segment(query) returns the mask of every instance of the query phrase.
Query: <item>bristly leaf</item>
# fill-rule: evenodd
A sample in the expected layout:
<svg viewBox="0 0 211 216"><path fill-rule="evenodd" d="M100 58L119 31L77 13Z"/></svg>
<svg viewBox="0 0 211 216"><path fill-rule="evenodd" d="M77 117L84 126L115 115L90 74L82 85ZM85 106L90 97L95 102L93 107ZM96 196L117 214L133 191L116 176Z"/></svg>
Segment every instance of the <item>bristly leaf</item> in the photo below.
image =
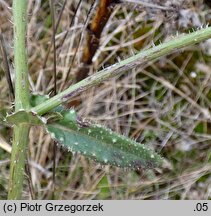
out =
<svg viewBox="0 0 211 216"><path fill-rule="evenodd" d="M51 134L52 138L58 141L62 146L67 148L70 152L77 152L85 156L101 163L126 168L138 169L143 168L151 168L159 166L162 162L162 158L156 153L152 150L147 147L128 138L118 134L100 125L81 120L76 114L74 110L66 111L60 113L63 115L63 119L53 123L47 125L47 131Z"/></svg>
<svg viewBox="0 0 211 216"><path fill-rule="evenodd" d="M145 168L152 168L160 166L162 163L162 158L155 152L144 145L136 142L128 138L118 134L109 129L102 126L98 124L94 124L88 121L85 121L78 116L74 110L65 110L61 105L54 109L52 115L55 112L60 114L59 118L52 122L47 121L46 128L51 137L59 143L70 151L79 153L85 156L101 163L126 168L136 169ZM47 99L47 96L36 95L31 96L31 105L35 106Z"/></svg>
<svg viewBox="0 0 211 216"><path fill-rule="evenodd" d="M17 125L26 123L32 125L41 125L46 124L46 119L37 115L37 114L30 111L21 110L19 111L7 116L6 118L6 122L13 125Z"/></svg>

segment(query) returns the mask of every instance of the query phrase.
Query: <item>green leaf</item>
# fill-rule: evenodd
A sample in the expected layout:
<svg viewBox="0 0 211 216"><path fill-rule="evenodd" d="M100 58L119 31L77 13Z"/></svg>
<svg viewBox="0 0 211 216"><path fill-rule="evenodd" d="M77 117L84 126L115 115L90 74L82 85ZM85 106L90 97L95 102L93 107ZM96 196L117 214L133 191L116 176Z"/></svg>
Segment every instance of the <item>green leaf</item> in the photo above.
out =
<svg viewBox="0 0 211 216"><path fill-rule="evenodd" d="M59 106L47 114L50 116L54 116L56 112L56 118L49 118L54 122L47 121L46 128L51 137L64 147L73 153L76 152L103 164L107 164L120 167L127 168L135 169L146 168L153 168L162 165L162 160L161 156L156 153L145 145L136 142L124 136L118 134L109 129L97 124L85 121L78 116L74 110L65 110L63 106ZM47 100L48 96L36 95L31 95L31 105L35 106ZM59 119L56 119L58 114Z"/></svg>
<svg viewBox="0 0 211 216"><path fill-rule="evenodd" d="M45 95L33 94L34 95L30 95L30 103L32 107L34 107L44 102L49 99L49 96Z"/></svg>
<svg viewBox="0 0 211 216"><path fill-rule="evenodd" d="M104 175L99 182L96 188L96 189L100 190L100 191L97 196L97 199L101 200L108 199L111 195L110 187L109 184L108 177L105 175Z"/></svg>
<svg viewBox="0 0 211 216"><path fill-rule="evenodd" d="M48 100L49 98L49 96L47 95L33 94L34 95L30 95L30 104L33 108L34 107ZM47 112L52 114L54 111L54 113L56 112L58 113L63 111L64 109L65 108L61 105L57 106L57 107L53 109L49 112Z"/></svg>
<svg viewBox="0 0 211 216"><path fill-rule="evenodd" d="M77 152L85 156L103 164L108 164L120 167L137 169L144 168L152 168L161 165L162 161L161 157L156 153L150 149L146 146L136 142L128 138L118 134L100 125L91 123L83 120L77 116L74 110L70 110L68 111L63 111L61 114L63 115L63 119L53 123L47 125L47 129L53 139L57 140L62 146L67 148L70 152Z"/></svg>
<svg viewBox="0 0 211 216"><path fill-rule="evenodd" d="M33 125L39 125L46 124L46 119L37 115L36 113L29 111L21 110L19 111L14 113L10 115L6 116L6 122L10 123L11 124L16 125L26 123Z"/></svg>

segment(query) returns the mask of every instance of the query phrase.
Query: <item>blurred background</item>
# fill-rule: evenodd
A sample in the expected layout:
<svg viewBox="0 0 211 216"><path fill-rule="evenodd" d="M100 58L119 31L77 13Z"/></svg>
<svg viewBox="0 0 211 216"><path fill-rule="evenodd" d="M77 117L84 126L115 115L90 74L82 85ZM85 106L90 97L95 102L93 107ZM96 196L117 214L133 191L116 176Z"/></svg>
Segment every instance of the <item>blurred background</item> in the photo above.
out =
<svg viewBox="0 0 211 216"><path fill-rule="evenodd" d="M130 137L148 146L161 154L166 159L163 167L152 170L126 170L108 166L103 166L77 154L72 154L64 149L58 147L55 158L53 152L53 142L42 127L32 127L30 133L30 140L28 152L29 171L31 178L27 175L23 194L23 199L30 199L32 194L35 199L51 199L53 184L53 159L56 163L55 198L60 199L211 199L211 123L209 114L211 107L211 39L194 46L191 46L143 66L138 67L87 91L68 103L67 107L74 107L81 116L104 125L119 133ZM54 0L55 21L57 25L56 42L57 88L58 92L81 79L80 74L91 74L146 49L172 39L179 34L192 32L211 23L211 1L195 0L127 0L123 1L87 0ZM28 0L28 50L29 78L31 91L38 94L52 94L54 87L53 68L54 62L52 40L52 19L49 0ZM5 124L3 120L13 105L3 66L2 54L0 57L0 199L6 199L8 183L12 132L12 128ZM4 38L12 78L14 82L13 48L12 1L0 0L0 32ZM28 184L30 180L34 190L29 190ZM97 30L94 33L94 26L98 26Z"/></svg>

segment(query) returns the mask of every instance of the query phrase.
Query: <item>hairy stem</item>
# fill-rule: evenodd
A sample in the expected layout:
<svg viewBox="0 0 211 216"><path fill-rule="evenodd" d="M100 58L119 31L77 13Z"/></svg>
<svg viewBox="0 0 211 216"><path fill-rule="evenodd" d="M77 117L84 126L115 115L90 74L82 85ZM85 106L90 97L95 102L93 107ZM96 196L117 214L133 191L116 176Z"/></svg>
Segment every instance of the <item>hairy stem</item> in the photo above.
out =
<svg viewBox="0 0 211 216"><path fill-rule="evenodd" d="M21 109L29 109L30 105L29 100L29 94L28 71L27 61L26 40L27 14L27 0L13 0L13 10L14 32L14 51L15 73L16 78L15 81L15 111L19 111ZM26 155L26 152L28 141L29 125L25 124L21 124L14 127L13 142L11 159L10 172L9 188L8 199L21 199L22 189L23 189L24 171Z"/></svg>
<svg viewBox="0 0 211 216"><path fill-rule="evenodd" d="M130 70L136 66L143 65L162 56L169 54L187 46L196 44L211 37L211 26L206 28L202 29L186 35L182 35L167 42L149 49L141 52L120 62L116 64L106 68L83 80L68 88L59 94L51 98L39 105L33 108L33 111L41 115L46 113L57 106L89 88L97 85L108 79L123 73L128 70Z"/></svg>
<svg viewBox="0 0 211 216"><path fill-rule="evenodd" d="M29 126L24 125L20 125L18 126L14 126L14 132L13 136L14 136L13 140L12 153L11 157L10 174L9 188L8 199L12 199L13 200L17 199L21 199L22 192L23 188L24 175L24 171L26 156L26 152L28 140Z"/></svg>

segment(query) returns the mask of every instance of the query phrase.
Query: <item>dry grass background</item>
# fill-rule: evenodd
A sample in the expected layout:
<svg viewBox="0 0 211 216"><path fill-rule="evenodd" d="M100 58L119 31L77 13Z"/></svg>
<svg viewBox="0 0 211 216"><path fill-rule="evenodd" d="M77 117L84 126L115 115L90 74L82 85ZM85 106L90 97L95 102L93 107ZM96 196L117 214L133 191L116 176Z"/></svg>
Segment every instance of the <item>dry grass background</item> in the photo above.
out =
<svg viewBox="0 0 211 216"><path fill-rule="evenodd" d="M189 47L182 51L162 58L155 62L150 62L142 68L138 67L121 76L105 82L81 95L82 101L75 109L84 117L103 124L122 134L129 136L149 146L162 154L166 161L164 167L153 170L141 170L137 171L125 170L97 164L79 155L73 155L62 149L57 149L56 160L56 190L55 194L57 199L211 199L211 193L211 123L209 117L203 116L201 110L205 108L210 111L211 105L211 63L211 41L209 40L196 46ZM94 57L91 73L132 55L139 51L164 41L180 33L186 32L211 22L211 10L209 1L198 0L178 1L161 0L141 1L129 0L115 6L114 10L103 32L98 50ZM44 61L52 35L49 1L45 0L28 0L28 32L29 76L31 91L42 94L53 92L53 55L52 48L45 68ZM67 1L56 36L57 52L57 80L58 90L62 86L69 68L72 68L67 84L71 83L79 66L85 39L86 31L84 26L92 1L83 1L77 12L72 27L70 25L78 0ZM29 161L34 196L38 199L51 199L52 189L53 142L41 127L33 127L30 132ZM8 55L11 64L12 76L14 80L13 61L12 17L11 1L0 0L0 30L5 39ZM9 166L10 154L0 147L0 197L5 199L9 174ZM12 105L4 72L1 66L0 71L0 117L2 120ZM0 142L11 145L12 129L1 122L0 129ZM64 0L55 0L56 18L58 18ZM30 199L30 195L27 180L24 189L24 199ZM80 40L80 45L73 64L72 60ZM67 34L65 41L61 44L65 34ZM2 67L2 60L0 55L0 62Z"/></svg>

